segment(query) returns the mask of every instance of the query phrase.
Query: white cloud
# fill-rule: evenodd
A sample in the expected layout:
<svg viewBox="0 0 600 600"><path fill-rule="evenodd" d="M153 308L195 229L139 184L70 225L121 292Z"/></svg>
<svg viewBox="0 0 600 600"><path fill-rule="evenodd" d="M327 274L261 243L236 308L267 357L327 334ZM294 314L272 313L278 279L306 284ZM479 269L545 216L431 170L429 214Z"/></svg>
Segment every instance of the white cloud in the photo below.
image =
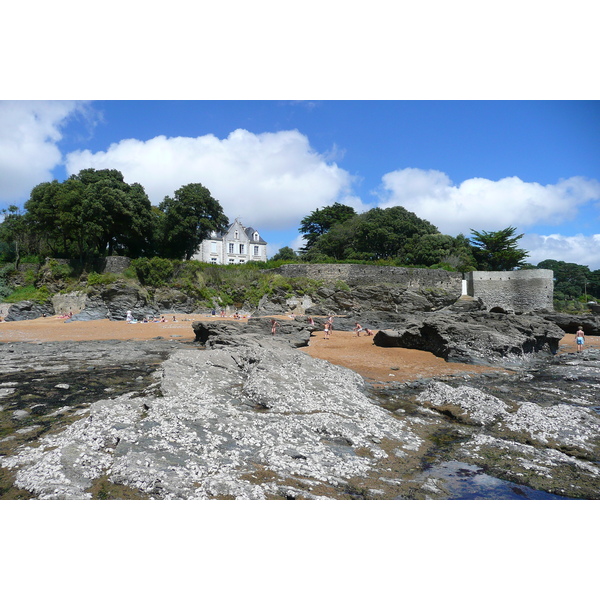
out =
<svg viewBox="0 0 600 600"><path fill-rule="evenodd" d="M190 183L202 183L221 204L226 215L231 219L240 217L244 223L259 229L275 228L284 229L294 225L311 211L339 200L348 191L351 181L350 174L311 149L307 137L296 131L255 134L239 128L222 140L211 134L195 138L159 136L146 141L127 139L111 145L106 152L93 153L87 150L70 153L66 161L68 173L73 174L85 168L112 168L121 171L128 183L138 182L143 185L153 204L157 204L181 186Z"/></svg>
<svg viewBox="0 0 600 600"><path fill-rule="evenodd" d="M589 236L580 235L568 236L557 234L547 235L525 234L520 241L520 246L528 250L530 254L526 261L535 265L544 260L551 259L588 266L592 270L600 269L600 233Z"/></svg>
<svg viewBox="0 0 600 600"><path fill-rule="evenodd" d="M52 180L51 171L63 160L57 144L62 138L61 128L69 117L82 109L83 104L75 102L45 101L0 101L0 199L1 203L19 202L28 196L32 188L41 182Z"/></svg>
<svg viewBox="0 0 600 600"><path fill-rule="evenodd" d="M481 230L497 230L512 226L522 228L538 224L550 224L555 225L575 217L579 208L593 200L600 200L600 182L582 177L572 177L552 185L524 182L517 177L509 177L496 181L480 178L466 180L458 186L454 185L444 172L409 168L384 174L382 187L377 193L382 208L400 205L437 226L442 233L454 235L461 233L468 235L470 229Z"/></svg>

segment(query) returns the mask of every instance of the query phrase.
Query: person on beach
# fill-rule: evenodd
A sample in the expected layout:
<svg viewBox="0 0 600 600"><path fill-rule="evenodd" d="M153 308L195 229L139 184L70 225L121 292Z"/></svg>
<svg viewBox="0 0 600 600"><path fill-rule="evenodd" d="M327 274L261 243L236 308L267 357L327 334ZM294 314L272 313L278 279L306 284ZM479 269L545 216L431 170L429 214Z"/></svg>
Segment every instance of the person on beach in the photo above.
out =
<svg viewBox="0 0 600 600"><path fill-rule="evenodd" d="M584 343L585 343L585 335L582 326L579 326L579 328L575 335L575 339L577 346L577 353L582 352Z"/></svg>
<svg viewBox="0 0 600 600"><path fill-rule="evenodd" d="M275 335L277 327L280 324L275 319L271 319L271 334L274 335Z"/></svg>
<svg viewBox="0 0 600 600"><path fill-rule="evenodd" d="M132 311L130 310L128 310L126 314L126 319L127 323L131 323L132 319L133 321Z"/></svg>
<svg viewBox="0 0 600 600"><path fill-rule="evenodd" d="M329 325L329 333L331 336L331 334L333 330L333 320L334 316L332 315L330 315L327 320L327 322Z"/></svg>
<svg viewBox="0 0 600 600"><path fill-rule="evenodd" d="M324 325L324 329L325 337L326 340L329 339L331 332L331 325L328 320Z"/></svg>
<svg viewBox="0 0 600 600"><path fill-rule="evenodd" d="M356 322L355 325L354 330L356 334L357 337L360 337L360 332L364 330L360 323Z"/></svg>

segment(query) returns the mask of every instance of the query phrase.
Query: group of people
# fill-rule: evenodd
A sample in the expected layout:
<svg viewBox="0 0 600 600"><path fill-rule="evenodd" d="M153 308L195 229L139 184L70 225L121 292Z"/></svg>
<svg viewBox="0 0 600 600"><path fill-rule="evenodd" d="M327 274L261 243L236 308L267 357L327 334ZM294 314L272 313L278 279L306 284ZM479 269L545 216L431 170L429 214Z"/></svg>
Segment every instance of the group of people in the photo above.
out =
<svg viewBox="0 0 600 600"><path fill-rule="evenodd" d="M134 318L131 310L128 310L126 314L126 322L131 324L142 323L167 323L167 318L163 315L159 317L158 316L154 317L149 316L145 317L140 321ZM172 317L172 321L176 322L177 320L174 314Z"/></svg>
<svg viewBox="0 0 600 600"><path fill-rule="evenodd" d="M329 315L324 324L324 334L326 340L330 339L334 326L333 325L334 315ZM358 338L363 331L367 336L371 336L375 333L371 329L362 327L360 323L356 322L353 330ZM276 319L271 319L271 334L275 336L279 323ZM308 316L308 321L309 325L314 326L315 322L312 316Z"/></svg>

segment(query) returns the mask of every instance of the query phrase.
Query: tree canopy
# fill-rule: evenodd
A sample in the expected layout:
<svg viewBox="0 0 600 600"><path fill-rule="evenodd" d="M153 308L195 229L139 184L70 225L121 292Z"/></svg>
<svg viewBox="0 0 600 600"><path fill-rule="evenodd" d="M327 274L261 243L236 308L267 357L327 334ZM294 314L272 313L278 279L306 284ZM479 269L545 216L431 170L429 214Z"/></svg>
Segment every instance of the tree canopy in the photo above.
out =
<svg viewBox="0 0 600 600"><path fill-rule="evenodd" d="M473 255L477 262L478 269L484 271L508 271L524 265L525 259L529 253L522 249L518 248L518 242L523 236L523 234L515 235L516 227L508 227L502 230L493 232L484 231L480 232L471 229L472 236L471 243L473 250Z"/></svg>
<svg viewBox="0 0 600 600"><path fill-rule="evenodd" d="M337 202L332 205L321 208L314 211L302 219L299 231L303 236L306 241L305 245L302 249L302 253L308 251L322 235L330 231L333 226L338 223L342 223L356 215L355 209Z"/></svg>
<svg viewBox="0 0 600 600"><path fill-rule="evenodd" d="M319 236L305 256L309 260L324 256L340 260L345 259L374 260L394 258L405 260L412 244L422 235L440 233L434 225L401 207L394 207L386 209L375 208L332 225L329 231Z"/></svg>
<svg viewBox="0 0 600 600"><path fill-rule="evenodd" d="M33 188L22 213L15 205L3 210L4 220L0 224L0 252L5 258L18 260L19 253L74 259L84 262L100 257L116 254L133 258L160 256L178 259L191 258L201 241L214 230L221 231L229 224L218 201L213 198L208 189L198 183L187 184L176 191L173 198L167 196L159 207L153 207L142 185L126 183L121 172L109 169L100 170L85 169L62 182L54 181L41 183Z"/></svg>
<svg viewBox="0 0 600 600"><path fill-rule="evenodd" d="M125 182L122 174L115 170L85 169L61 183L54 181L40 184L32 189L29 200L25 203L27 225L38 235L40 246L53 256L58 257L87 259L117 253L134 257L152 253L156 218L153 214L150 202L142 186L137 183L130 185Z"/></svg>
<svg viewBox="0 0 600 600"><path fill-rule="evenodd" d="M168 258L184 258L189 260L194 254L202 240L208 237L212 231L222 232L227 226L228 221L219 202L211 196L210 191L200 183L191 183L180 188L175 192L173 198L167 196L159 206L161 213L161 255Z"/></svg>
<svg viewBox="0 0 600 600"><path fill-rule="evenodd" d="M569 262L548 259L538 263L537 268L544 269L551 269L554 273L554 291L556 296L562 299L575 299L587 295L600 298L600 270L591 271L589 267Z"/></svg>

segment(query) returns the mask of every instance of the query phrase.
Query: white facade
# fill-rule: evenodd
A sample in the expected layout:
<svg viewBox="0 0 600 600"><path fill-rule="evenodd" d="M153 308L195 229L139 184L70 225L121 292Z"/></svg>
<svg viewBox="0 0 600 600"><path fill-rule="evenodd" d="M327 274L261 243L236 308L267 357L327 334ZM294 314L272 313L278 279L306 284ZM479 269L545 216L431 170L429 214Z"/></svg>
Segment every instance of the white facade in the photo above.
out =
<svg viewBox="0 0 600 600"><path fill-rule="evenodd" d="M249 227L244 227L237 218L225 233L219 234L212 232L210 237L202 241L196 253L191 259L214 264L241 264L252 261L267 262L267 242L262 239L259 232Z"/></svg>

